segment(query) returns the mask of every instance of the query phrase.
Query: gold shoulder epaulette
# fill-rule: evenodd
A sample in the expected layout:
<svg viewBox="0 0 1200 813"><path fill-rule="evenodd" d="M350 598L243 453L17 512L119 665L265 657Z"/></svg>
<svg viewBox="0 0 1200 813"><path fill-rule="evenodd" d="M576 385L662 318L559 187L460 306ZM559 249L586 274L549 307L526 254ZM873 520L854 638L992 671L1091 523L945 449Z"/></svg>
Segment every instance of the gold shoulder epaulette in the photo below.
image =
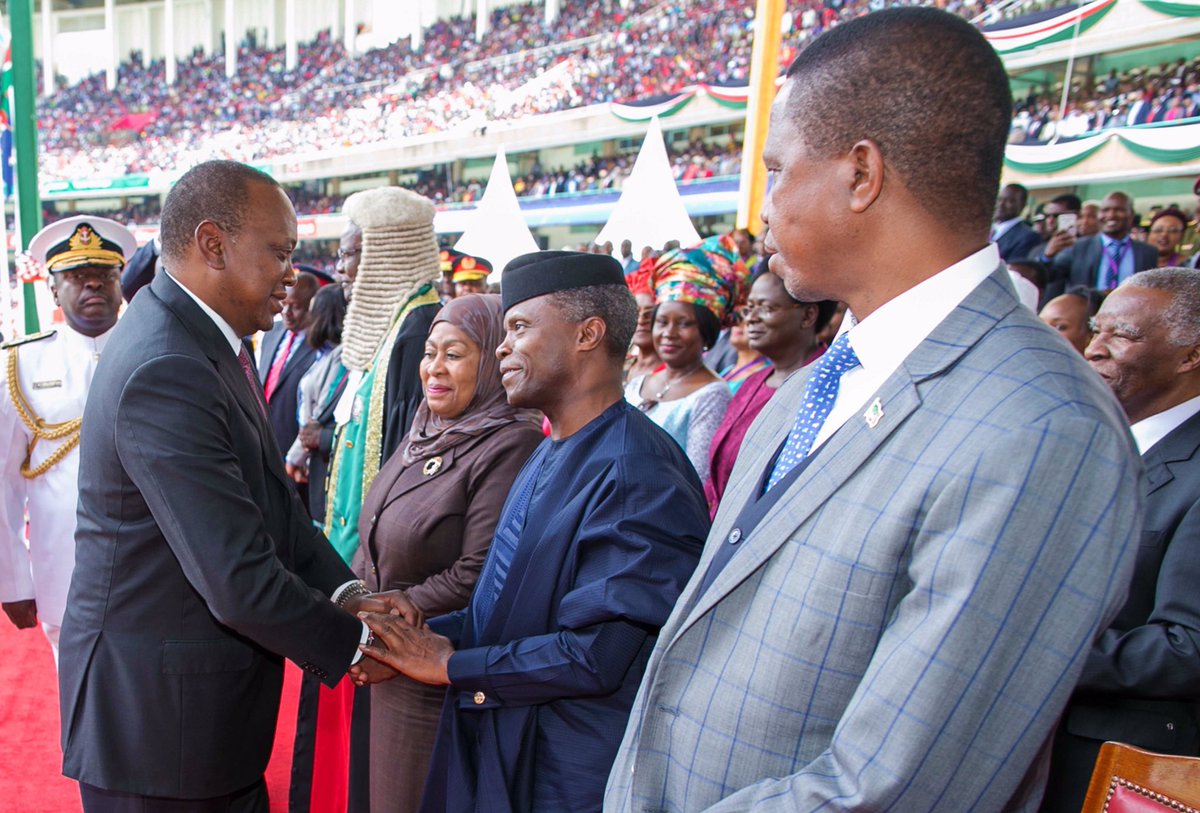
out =
<svg viewBox="0 0 1200 813"><path fill-rule="evenodd" d="M7 349L38 341L55 335L56 330L53 329L15 338L0 345L0 348Z"/></svg>

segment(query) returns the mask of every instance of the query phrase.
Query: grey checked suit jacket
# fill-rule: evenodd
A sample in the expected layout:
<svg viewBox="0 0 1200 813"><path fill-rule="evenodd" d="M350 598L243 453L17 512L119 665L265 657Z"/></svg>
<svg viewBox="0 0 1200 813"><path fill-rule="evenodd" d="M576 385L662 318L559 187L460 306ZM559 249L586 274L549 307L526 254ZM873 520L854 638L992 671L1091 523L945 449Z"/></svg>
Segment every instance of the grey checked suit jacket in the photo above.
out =
<svg viewBox="0 0 1200 813"><path fill-rule="evenodd" d="M713 554L725 541L792 423L806 377L794 375L766 406L747 435L699 567L659 637L608 783L606 811L867 810L980 812L1035 809L1045 780L1040 757L1094 637L1111 620L1125 594L1140 522L1139 459L1114 398L1081 358L1018 303L1002 267L985 280L918 346L877 392L884 414L873 429L859 416L842 426L751 533L705 593L697 594Z"/></svg>

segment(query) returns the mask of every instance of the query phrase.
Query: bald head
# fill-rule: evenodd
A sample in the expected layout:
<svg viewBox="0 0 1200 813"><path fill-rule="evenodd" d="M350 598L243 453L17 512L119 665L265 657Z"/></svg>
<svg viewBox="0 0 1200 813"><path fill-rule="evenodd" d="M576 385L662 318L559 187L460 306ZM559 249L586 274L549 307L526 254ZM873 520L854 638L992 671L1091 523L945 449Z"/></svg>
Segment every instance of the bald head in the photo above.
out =
<svg viewBox="0 0 1200 813"><path fill-rule="evenodd" d="M1039 315L1042 321L1052 328L1082 355L1091 339L1091 332L1089 326L1089 304L1086 297L1074 293L1061 295L1050 300L1042 309Z"/></svg>

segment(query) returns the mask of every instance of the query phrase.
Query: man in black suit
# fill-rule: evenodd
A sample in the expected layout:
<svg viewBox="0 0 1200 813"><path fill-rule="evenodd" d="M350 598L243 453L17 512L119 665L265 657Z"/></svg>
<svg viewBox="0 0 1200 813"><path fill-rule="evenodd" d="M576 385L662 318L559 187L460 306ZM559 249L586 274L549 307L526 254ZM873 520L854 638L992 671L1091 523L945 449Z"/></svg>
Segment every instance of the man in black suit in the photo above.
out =
<svg viewBox="0 0 1200 813"><path fill-rule="evenodd" d="M1100 213L1101 233L1078 239L1071 247L1057 254L1052 265L1046 293L1047 299L1060 295L1068 288L1079 286L1109 291L1134 274L1157 266L1158 257L1156 248L1144 242L1132 240L1129 235L1134 222L1132 202L1129 196L1122 192L1112 192L1103 199Z"/></svg>
<svg viewBox="0 0 1200 813"><path fill-rule="evenodd" d="M1051 777L1041 809L1045 811L1079 811L1100 745L1109 739L1164 753L1200 756L1200 561L1200 327L1194 317L1200 310L1200 272L1188 269L1156 269L1132 276L1108 297L1094 318L1095 335L1085 354L1091 365L1107 381L1127 415L1145 467L1144 524L1128 600L1110 627L1097 637L1057 734L1051 764Z"/></svg>
<svg viewBox="0 0 1200 813"><path fill-rule="evenodd" d="M258 373L264 387L264 395L268 405L268 414L280 449L287 450L295 440L299 429L297 407L299 381L316 360L316 352L306 340L311 301L319 287L318 279L308 272L298 272L294 284L288 288L283 304L282 317L262 338Z"/></svg>
<svg viewBox="0 0 1200 813"><path fill-rule="evenodd" d="M1005 262L1018 260L1026 258L1039 241L1038 233L1027 223L1021 219L1021 214L1025 208L1028 200L1028 189L1018 184L1009 184L1001 189L996 204L990 238L996 245L1001 257Z"/></svg>
<svg viewBox="0 0 1200 813"><path fill-rule="evenodd" d="M285 656L332 686L357 662L367 628L351 613L375 602L304 514L283 466L254 372L240 337L269 327L295 277L290 260L297 239L295 211L280 188L269 176L233 161L201 163L183 176L168 195L162 215L163 270L130 306L106 347L83 415L76 562L62 631L60 685L64 774L79 780L84 811L267 811L263 773L272 748Z"/></svg>

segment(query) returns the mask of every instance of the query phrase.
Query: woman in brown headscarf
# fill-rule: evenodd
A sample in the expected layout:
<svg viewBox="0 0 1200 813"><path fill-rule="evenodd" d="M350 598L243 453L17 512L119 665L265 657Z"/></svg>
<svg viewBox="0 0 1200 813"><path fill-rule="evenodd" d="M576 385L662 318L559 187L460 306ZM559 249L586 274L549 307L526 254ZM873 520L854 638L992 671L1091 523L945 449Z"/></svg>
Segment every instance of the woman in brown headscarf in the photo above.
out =
<svg viewBox="0 0 1200 813"><path fill-rule="evenodd" d="M500 296L471 294L448 302L433 322L419 370L424 393L407 440L379 472L365 498L359 522L360 545L353 567L371 591L402 589L427 618L465 608L485 557L502 507L518 471L541 440L540 415L508 406L494 351L503 338ZM445 691L399 677L371 688L370 765L370 796L372 811L416 810L420 799Z"/></svg>

